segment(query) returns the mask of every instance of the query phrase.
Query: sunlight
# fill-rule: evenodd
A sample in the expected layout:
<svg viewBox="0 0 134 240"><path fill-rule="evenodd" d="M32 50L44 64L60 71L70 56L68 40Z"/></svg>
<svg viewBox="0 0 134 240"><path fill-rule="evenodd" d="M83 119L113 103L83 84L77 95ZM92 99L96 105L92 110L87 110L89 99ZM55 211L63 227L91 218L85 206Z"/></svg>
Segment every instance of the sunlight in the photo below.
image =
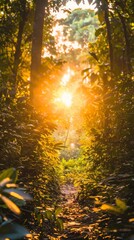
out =
<svg viewBox="0 0 134 240"><path fill-rule="evenodd" d="M67 82L68 83L70 79L70 75L71 74L68 73L64 74L61 81L61 85L66 86Z"/></svg>
<svg viewBox="0 0 134 240"><path fill-rule="evenodd" d="M61 80L61 84L62 86L66 86L72 76L74 76L74 74L75 74L73 70L71 70L68 66L67 73L64 74Z"/></svg>
<svg viewBox="0 0 134 240"><path fill-rule="evenodd" d="M73 143L70 144L71 149L74 149L75 148L75 144Z"/></svg>
<svg viewBox="0 0 134 240"><path fill-rule="evenodd" d="M60 104L62 104L69 108L70 106L71 108L72 102L72 94L70 92L66 91L62 91L59 95L58 93L59 97L54 99L54 102Z"/></svg>
<svg viewBox="0 0 134 240"><path fill-rule="evenodd" d="M66 107L71 107L72 103L72 94L68 92L63 92L61 96L61 100Z"/></svg>

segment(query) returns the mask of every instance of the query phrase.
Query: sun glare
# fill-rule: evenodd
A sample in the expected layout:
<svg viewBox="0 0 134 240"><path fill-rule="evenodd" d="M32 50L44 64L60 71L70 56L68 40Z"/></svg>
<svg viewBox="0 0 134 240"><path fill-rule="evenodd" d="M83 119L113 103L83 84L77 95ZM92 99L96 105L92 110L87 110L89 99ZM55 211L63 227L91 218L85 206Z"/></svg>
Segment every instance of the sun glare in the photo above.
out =
<svg viewBox="0 0 134 240"><path fill-rule="evenodd" d="M72 76L74 76L74 74L75 74L73 70L72 70L68 67L67 71L63 76L61 80L61 84L62 86L66 86Z"/></svg>
<svg viewBox="0 0 134 240"><path fill-rule="evenodd" d="M61 100L62 102L66 107L70 107L72 104L72 97L71 93L67 92L63 92L61 96Z"/></svg>

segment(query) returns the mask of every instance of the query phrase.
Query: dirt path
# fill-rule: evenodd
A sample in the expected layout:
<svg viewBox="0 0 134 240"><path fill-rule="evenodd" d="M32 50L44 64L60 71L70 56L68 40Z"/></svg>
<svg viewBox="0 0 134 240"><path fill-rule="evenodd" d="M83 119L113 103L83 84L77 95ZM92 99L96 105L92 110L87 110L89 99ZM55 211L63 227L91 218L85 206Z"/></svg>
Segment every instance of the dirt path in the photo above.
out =
<svg viewBox="0 0 134 240"><path fill-rule="evenodd" d="M89 239L89 234L90 230L89 225L92 221L91 217L89 213L89 209L88 207L82 208L78 203L76 200L77 194L77 189L72 185L64 185L61 190L63 198L62 202L62 206L63 210L62 217L64 225L64 230L60 233L59 234L57 233L55 237L51 237L48 239L53 240L82 240L86 239L85 240Z"/></svg>

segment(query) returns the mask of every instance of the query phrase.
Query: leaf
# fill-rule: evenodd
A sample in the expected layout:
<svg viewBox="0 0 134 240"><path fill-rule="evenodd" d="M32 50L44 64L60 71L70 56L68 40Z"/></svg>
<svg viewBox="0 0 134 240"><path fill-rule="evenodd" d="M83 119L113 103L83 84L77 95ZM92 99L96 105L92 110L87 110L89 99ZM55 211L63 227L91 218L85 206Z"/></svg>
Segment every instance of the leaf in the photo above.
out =
<svg viewBox="0 0 134 240"><path fill-rule="evenodd" d="M7 189L2 192L8 193L12 196L21 200L32 200L32 198L29 194L25 193L22 191L18 189L10 188L11 189Z"/></svg>
<svg viewBox="0 0 134 240"><path fill-rule="evenodd" d="M4 178L0 183L0 187L3 187L7 184L11 182L11 180L8 176L7 178Z"/></svg>
<svg viewBox="0 0 134 240"><path fill-rule="evenodd" d="M17 240L25 237L25 236L29 237L28 236L30 237L32 235L28 233L30 232L24 227L16 223L14 223L7 221L8 222L3 222L5 223L1 225L0 228L0 239L3 240L8 239L13 240Z"/></svg>
<svg viewBox="0 0 134 240"><path fill-rule="evenodd" d="M24 199L22 196L15 192L10 191L9 195L10 194L12 196L21 200L25 200ZM6 192L5 190L4 192Z"/></svg>
<svg viewBox="0 0 134 240"><path fill-rule="evenodd" d="M63 225L63 221L59 218L57 218L56 221L56 225L60 231L63 230L64 226Z"/></svg>
<svg viewBox="0 0 134 240"><path fill-rule="evenodd" d="M120 209L117 207L113 206L109 204L104 204L101 206L101 210L108 211L116 213L122 213L121 209Z"/></svg>
<svg viewBox="0 0 134 240"><path fill-rule="evenodd" d="M62 212L62 208L60 207L58 207L55 211L55 215L57 216L58 215Z"/></svg>
<svg viewBox="0 0 134 240"><path fill-rule="evenodd" d="M10 199L12 201L16 204L19 208L25 206L26 205L26 201L25 200L21 200L17 198L11 196Z"/></svg>
<svg viewBox="0 0 134 240"><path fill-rule="evenodd" d="M103 32L103 28L102 27L97 29L96 28L95 35L97 37Z"/></svg>
<svg viewBox="0 0 134 240"><path fill-rule="evenodd" d="M13 182L16 182L18 176L17 172L15 168L10 168L8 169L3 171L0 175L0 182L6 178L10 178Z"/></svg>
<svg viewBox="0 0 134 240"><path fill-rule="evenodd" d="M50 210L46 210L45 212L45 216L48 220L52 221L53 219L53 215L51 211Z"/></svg>
<svg viewBox="0 0 134 240"><path fill-rule="evenodd" d="M116 200L116 204L121 210L126 211L128 207L127 206L125 202L118 198L116 198L115 202Z"/></svg>
<svg viewBox="0 0 134 240"><path fill-rule="evenodd" d="M18 186L16 184L12 183L7 183L6 186L8 188L12 188L10 187L16 188Z"/></svg>
<svg viewBox="0 0 134 240"><path fill-rule="evenodd" d="M14 204L11 200L4 196L0 195L0 197L2 200L11 211L18 215L21 213L20 209L18 208L16 204Z"/></svg>

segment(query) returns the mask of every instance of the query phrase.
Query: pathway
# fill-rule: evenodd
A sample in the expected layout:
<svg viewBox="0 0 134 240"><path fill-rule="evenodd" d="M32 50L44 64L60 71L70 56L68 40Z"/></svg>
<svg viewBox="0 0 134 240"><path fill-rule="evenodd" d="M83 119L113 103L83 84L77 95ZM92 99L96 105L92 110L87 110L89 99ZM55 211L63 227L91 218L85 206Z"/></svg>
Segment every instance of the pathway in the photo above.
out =
<svg viewBox="0 0 134 240"><path fill-rule="evenodd" d="M61 190L63 198L62 202L62 206L63 210L62 217L64 225L64 230L60 233L56 233L54 237L49 237L50 240L85 240L89 239L90 227L90 223L92 223L92 220L89 208L87 207L81 207L77 201L76 199L77 195L77 191L75 187L72 185L64 185Z"/></svg>

